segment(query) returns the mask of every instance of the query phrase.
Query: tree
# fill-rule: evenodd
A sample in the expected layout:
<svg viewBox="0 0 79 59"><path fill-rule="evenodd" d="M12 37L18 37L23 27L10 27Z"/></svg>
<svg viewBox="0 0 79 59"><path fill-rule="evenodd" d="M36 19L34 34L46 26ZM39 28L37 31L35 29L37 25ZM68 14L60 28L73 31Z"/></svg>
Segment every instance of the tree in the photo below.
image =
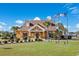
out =
<svg viewBox="0 0 79 59"><path fill-rule="evenodd" d="M43 23L45 24L44 25L47 27L51 24L49 23L51 22L47 21Z"/></svg>
<svg viewBox="0 0 79 59"><path fill-rule="evenodd" d="M79 31L77 31L76 34L79 34Z"/></svg>
<svg viewBox="0 0 79 59"><path fill-rule="evenodd" d="M15 38L16 36L16 32L15 34L16 30L20 29L20 27L16 26L14 26L10 29L13 31L13 35L10 37L14 38L14 42L16 42Z"/></svg>
<svg viewBox="0 0 79 59"><path fill-rule="evenodd" d="M10 29L15 33L16 30L20 29L20 27L16 26L14 26Z"/></svg>
<svg viewBox="0 0 79 59"><path fill-rule="evenodd" d="M59 28L57 28L60 34L60 35L64 34L64 30L65 32L66 30L63 25L62 23L57 23L57 27Z"/></svg>

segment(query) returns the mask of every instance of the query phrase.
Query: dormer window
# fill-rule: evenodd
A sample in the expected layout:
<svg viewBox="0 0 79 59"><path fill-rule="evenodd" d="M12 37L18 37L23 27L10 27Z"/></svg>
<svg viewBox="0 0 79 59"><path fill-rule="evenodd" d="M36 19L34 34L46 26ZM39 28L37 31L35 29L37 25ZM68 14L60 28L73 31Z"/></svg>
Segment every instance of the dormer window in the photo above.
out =
<svg viewBox="0 0 79 59"><path fill-rule="evenodd" d="M33 26L33 24L31 23L28 25Z"/></svg>
<svg viewBox="0 0 79 59"><path fill-rule="evenodd" d="M55 26L55 24L53 23L50 24L53 26Z"/></svg>

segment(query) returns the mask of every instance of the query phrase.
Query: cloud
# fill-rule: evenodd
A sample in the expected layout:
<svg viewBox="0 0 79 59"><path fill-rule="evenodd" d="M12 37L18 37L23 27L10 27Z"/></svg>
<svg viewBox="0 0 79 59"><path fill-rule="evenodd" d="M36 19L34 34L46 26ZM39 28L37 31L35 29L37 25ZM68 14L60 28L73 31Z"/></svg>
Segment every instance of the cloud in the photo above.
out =
<svg viewBox="0 0 79 59"><path fill-rule="evenodd" d="M63 23L61 22L63 21L60 20L56 21L56 23Z"/></svg>
<svg viewBox="0 0 79 59"><path fill-rule="evenodd" d="M71 10L71 14L79 14L79 9L76 7L72 7L68 10Z"/></svg>
<svg viewBox="0 0 79 59"><path fill-rule="evenodd" d="M13 25L13 26L9 26L8 29L9 32L14 32L10 29L14 26L16 26L21 27L21 25Z"/></svg>
<svg viewBox="0 0 79 59"><path fill-rule="evenodd" d="M64 9L65 7L69 13L72 14L79 14L79 8L75 6L73 5L75 4L70 3L72 4L68 3L64 5Z"/></svg>
<svg viewBox="0 0 79 59"><path fill-rule="evenodd" d="M23 21L21 20L16 20L16 23L19 24L23 24Z"/></svg>
<svg viewBox="0 0 79 59"><path fill-rule="evenodd" d="M4 25L2 26L7 25L6 23L2 22L0 22L0 25Z"/></svg>
<svg viewBox="0 0 79 59"><path fill-rule="evenodd" d="M13 26L9 26L8 28L9 30L14 26L16 26L21 27L21 25L13 25Z"/></svg>
<svg viewBox="0 0 79 59"><path fill-rule="evenodd" d="M4 26L0 25L0 31L4 31L5 30Z"/></svg>
<svg viewBox="0 0 79 59"><path fill-rule="evenodd" d="M64 5L64 8L70 8L73 4L72 3L68 3Z"/></svg>
<svg viewBox="0 0 79 59"><path fill-rule="evenodd" d="M76 23L76 28L79 29L79 22L77 25Z"/></svg>
<svg viewBox="0 0 79 59"><path fill-rule="evenodd" d="M64 25L65 28L68 28L66 27L68 26Z"/></svg>
<svg viewBox="0 0 79 59"><path fill-rule="evenodd" d="M76 31L79 31L79 23L77 24L76 25Z"/></svg>
<svg viewBox="0 0 79 59"><path fill-rule="evenodd" d="M47 19L52 19L51 16L47 16Z"/></svg>
<svg viewBox="0 0 79 59"><path fill-rule="evenodd" d="M69 8L69 10L74 10L78 8L76 7L73 7Z"/></svg>
<svg viewBox="0 0 79 59"><path fill-rule="evenodd" d="M79 14L79 8L75 6L70 6L68 9L71 14Z"/></svg>
<svg viewBox="0 0 79 59"><path fill-rule="evenodd" d="M0 22L0 31L2 31L6 30L5 27L7 24L3 22Z"/></svg>
<svg viewBox="0 0 79 59"><path fill-rule="evenodd" d="M0 29L4 28L2 27L4 26L0 25Z"/></svg>
<svg viewBox="0 0 79 59"><path fill-rule="evenodd" d="M8 28L10 31L11 27L11 26L9 26Z"/></svg>
<svg viewBox="0 0 79 59"><path fill-rule="evenodd" d="M67 25L64 25L65 28L67 28ZM70 24L68 27L69 28L71 28Z"/></svg>
<svg viewBox="0 0 79 59"><path fill-rule="evenodd" d="M8 29L9 32L14 32L11 30L12 26L9 26Z"/></svg>
<svg viewBox="0 0 79 59"><path fill-rule="evenodd" d="M21 27L23 25L13 25L16 26Z"/></svg>

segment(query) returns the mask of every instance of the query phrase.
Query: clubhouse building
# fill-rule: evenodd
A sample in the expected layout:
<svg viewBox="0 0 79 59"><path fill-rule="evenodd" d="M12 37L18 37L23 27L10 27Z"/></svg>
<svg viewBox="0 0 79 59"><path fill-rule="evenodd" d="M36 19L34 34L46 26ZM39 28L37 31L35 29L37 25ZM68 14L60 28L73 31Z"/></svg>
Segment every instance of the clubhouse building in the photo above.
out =
<svg viewBox="0 0 79 59"><path fill-rule="evenodd" d="M30 21L26 20L23 25L22 25L20 29L16 30L16 37L21 40L23 40L23 38L35 41L36 40L40 40L38 39L43 40L44 40L48 38L52 37L52 32L56 32L57 30L55 23L49 18L45 20L41 20L39 17L35 17L34 19ZM47 26L46 27L45 22L50 22L49 26Z"/></svg>

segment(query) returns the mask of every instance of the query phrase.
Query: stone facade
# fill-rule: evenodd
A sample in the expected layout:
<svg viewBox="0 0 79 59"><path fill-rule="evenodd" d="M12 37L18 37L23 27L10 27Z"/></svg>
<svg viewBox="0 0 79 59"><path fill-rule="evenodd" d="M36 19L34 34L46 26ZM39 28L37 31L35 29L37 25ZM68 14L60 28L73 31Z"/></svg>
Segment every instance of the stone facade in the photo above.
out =
<svg viewBox="0 0 79 59"><path fill-rule="evenodd" d="M44 25L44 23L45 21L40 20L38 17L33 20L31 21L24 21L26 22L22 25L24 26L21 26L21 28L17 30L16 31L16 38L17 36L18 40L25 39L23 38L28 39L30 40L33 41L40 39L40 40L44 40L49 37L49 33L47 32L55 32L56 30L55 24L51 21L49 26L48 27Z"/></svg>

